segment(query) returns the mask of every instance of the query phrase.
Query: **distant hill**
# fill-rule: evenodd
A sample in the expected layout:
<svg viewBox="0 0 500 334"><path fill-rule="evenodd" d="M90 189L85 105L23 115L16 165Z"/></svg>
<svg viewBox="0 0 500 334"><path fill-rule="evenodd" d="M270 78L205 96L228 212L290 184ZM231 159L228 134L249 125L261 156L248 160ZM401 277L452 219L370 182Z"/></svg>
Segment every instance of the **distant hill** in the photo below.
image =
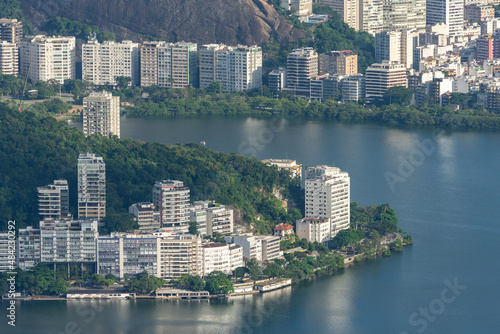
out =
<svg viewBox="0 0 500 334"><path fill-rule="evenodd" d="M59 16L97 26L102 29L115 33L118 39L128 39L137 40L154 37L169 41L191 41L201 43L225 43L230 45L241 44L249 45L266 43L271 37L281 42L287 42L299 39L305 35L303 31L296 29L270 5L264 0L63 0L51 1L29 0L20 0L22 10L25 16L39 26L48 19L55 16Z"/></svg>

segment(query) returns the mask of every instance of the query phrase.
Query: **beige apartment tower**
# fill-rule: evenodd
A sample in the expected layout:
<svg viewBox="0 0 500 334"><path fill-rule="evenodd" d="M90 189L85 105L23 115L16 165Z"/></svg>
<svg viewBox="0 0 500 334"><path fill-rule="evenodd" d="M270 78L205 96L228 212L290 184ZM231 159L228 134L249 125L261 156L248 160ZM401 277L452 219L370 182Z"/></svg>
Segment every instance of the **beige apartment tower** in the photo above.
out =
<svg viewBox="0 0 500 334"><path fill-rule="evenodd" d="M358 73L358 57L355 53L350 50L345 50L341 51L331 51L330 53L323 55L319 55L319 73L320 75L328 73L328 74L353 75Z"/></svg>

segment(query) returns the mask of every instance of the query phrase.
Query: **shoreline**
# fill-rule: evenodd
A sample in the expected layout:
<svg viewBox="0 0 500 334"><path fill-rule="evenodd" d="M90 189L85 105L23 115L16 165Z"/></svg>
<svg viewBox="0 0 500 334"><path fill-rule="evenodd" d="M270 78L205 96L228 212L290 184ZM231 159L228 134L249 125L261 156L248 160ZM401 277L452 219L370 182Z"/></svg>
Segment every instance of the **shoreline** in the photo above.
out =
<svg viewBox="0 0 500 334"><path fill-rule="evenodd" d="M247 287L246 291L235 292L228 295L209 295L208 298L167 298L154 295L135 295L129 298L88 298L84 297L80 298L72 298L52 296L43 295L15 298L1 298L2 302L4 300L8 301L12 300L27 301L103 301L126 300L132 301L137 300L175 301L183 300L184 301L224 299L249 295L261 294L286 288L303 282L321 274L331 274L359 263L369 261L366 257L365 253L344 257L344 266L333 270L322 271L324 267L316 269L314 274L306 277L299 281L293 282L291 278L287 278L283 277L279 278L259 280L249 284L245 283L235 284L235 288L237 287L242 288ZM257 290L255 287L260 286L272 286L275 282L286 281L284 284L268 289ZM382 247L372 260L379 258L390 257L383 255L382 251L385 247ZM354 258L362 258L363 260L356 262ZM189 290L184 290L187 292L194 292ZM404 247L412 245L405 244ZM268 284L263 284L267 282Z"/></svg>

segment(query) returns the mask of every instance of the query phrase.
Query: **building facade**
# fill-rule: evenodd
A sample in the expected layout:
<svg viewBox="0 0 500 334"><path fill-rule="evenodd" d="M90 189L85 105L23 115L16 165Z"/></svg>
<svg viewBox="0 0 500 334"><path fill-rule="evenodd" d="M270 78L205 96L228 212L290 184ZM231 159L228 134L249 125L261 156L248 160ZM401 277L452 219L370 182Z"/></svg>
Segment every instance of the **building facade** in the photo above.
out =
<svg viewBox="0 0 500 334"><path fill-rule="evenodd" d="M17 246L17 266L23 270L26 270L38 264L41 260L41 246L40 229L35 229L29 226L24 229L19 229L18 233Z"/></svg>
<svg viewBox="0 0 500 334"><path fill-rule="evenodd" d="M112 274L122 279L125 275L135 275L146 271L151 275L159 277L160 259L160 238L151 234L139 234L113 233L109 236L99 236L97 243L97 263L98 273L102 275Z"/></svg>
<svg viewBox="0 0 500 334"><path fill-rule="evenodd" d="M366 96L367 100L372 101L382 98L386 90L391 87L398 86L407 87L407 83L406 68L398 62L383 61L382 63L375 63L368 67L365 74L366 86Z"/></svg>
<svg viewBox="0 0 500 334"><path fill-rule="evenodd" d="M83 98L83 131L86 136L97 134L108 137L114 135L120 138L120 96L114 96L109 92L103 91L101 92L93 92L88 96Z"/></svg>
<svg viewBox="0 0 500 334"><path fill-rule="evenodd" d="M142 202L133 204L129 208L129 213L133 215L135 219L139 226L139 230L144 231L155 231L161 228L160 217L160 213L156 209L153 203Z"/></svg>
<svg viewBox="0 0 500 334"><path fill-rule="evenodd" d="M224 91L229 92L241 91L261 88L262 84L262 51L260 47L256 46L246 46L240 45L236 47L231 47L220 44L209 44L201 46L200 51L199 73L200 75L200 88L204 89L210 86L212 82L216 81L220 82Z"/></svg>
<svg viewBox="0 0 500 334"><path fill-rule="evenodd" d="M350 178L347 172L340 171L340 168L328 166L317 166L308 168L305 184L305 217L330 219L331 225L331 237L334 237L340 230L349 228L350 218Z"/></svg>
<svg viewBox="0 0 500 334"><path fill-rule="evenodd" d="M233 210L227 208L223 205L219 205L214 207L208 207L206 210L207 214L206 219L206 225L207 235L212 236L217 233L222 234L229 234L233 232Z"/></svg>
<svg viewBox="0 0 500 334"><path fill-rule="evenodd" d="M331 240L332 236L332 225L329 218L304 218L296 221L296 230L297 236L301 239L305 238L309 242L327 243Z"/></svg>
<svg viewBox="0 0 500 334"><path fill-rule="evenodd" d="M305 48L303 49L294 49L287 57L287 80L286 89L294 92L295 95L299 96L310 97L310 79L316 77L318 74L318 54L313 48Z"/></svg>
<svg viewBox="0 0 500 334"><path fill-rule="evenodd" d="M286 159L266 159L262 160L262 162L269 165L276 166L277 166L278 170L279 171L283 171L285 170L289 172L291 178L296 178L301 179L302 177L302 164L297 164L296 160Z"/></svg>
<svg viewBox="0 0 500 334"><path fill-rule="evenodd" d="M130 85L139 85L139 44L131 41L125 40L119 43L111 41L105 41L101 44L95 38L82 45L82 79L95 85L108 85L117 86L116 77L127 77L131 79Z"/></svg>
<svg viewBox="0 0 500 334"><path fill-rule="evenodd" d="M4 41L15 44L19 46L22 36L22 23L17 20L18 19L14 19L0 18L0 41Z"/></svg>
<svg viewBox="0 0 500 334"><path fill-rule="evenodd" d="M45 220L40 222L40 243L41 255L40 262L48 263L67 262L96 262L98 229L98 224L96 220Z"/></svg>
<svg viewBox="0 0 500 334"><path fill-rule="evenodd" d="M161 226L177 232L187 232L189 227L189 209L190 205L189 201L190 197L190 191L188 187L184 186L183 182L175 180L165 180L155 182L153 189L153 203L160 213Z"/></svg>
<svg viewBox="0 0 500 334"><path fill-rule="evenodd" d="M80 154L78 158L78 218L83 219L87 218L96 219L100 221L105 217L106 213L106 168L102 157L89 153L84 154Z"/></svg>
<svg viewBox="0 0 500 334"><path fill-rule="evenodd" d="M201 275L202 269L202 258L201 239L195 236L187 234L175 235L168 235L164 233L157 233L160 237L160 277L169 280L180 277L185 274L196 275Z"/></svg>
<svg viewBox="0 0 500 334"><path fill-rule="evenodd" d="M358 73L358 56L350 50L345 50L341 51L331 51L330 53L323 55L319 55L319 73L320 75L328 73L330 74L347 75L352 75Z"/></svg>
<svg viewBox="0 0 500 334"><path fill-rule="evenodd" d="M330 7L339 14L342 20L351 28L356 30L360 30L360 26L361 22L360 17L360 2L357 0L320 0L319 3L326 5Z"/></svg>
<svg viewBox="0 0 500 334"><path fill-rule="evenodd" d="M7 75L19 75L19 48L16 44L5 41L0 41L0 73Z"/></svg>
<svg viewBox="0 0 500 334"><path fill-rule="evenodd" d="M50 37L41 35L38 36L32 37L27 41L22 41L20 49L21 51L21 73L24 74L28 73L29 78L35 82L39 80L44 81L48 81L52 79L61 84L67 79L76 79L75 44L75 37L68 37L54 36Z"/></svg>
<svg viewBox="0 0 500 334"><path fill-rule="evenodd" d="M464 0L427 0L426 23L431 26L440 23L445 23L449 27L449 36L460 36L463 34L464 22Z"/></svg>
<svg viewBox="0 0 500 334"><path fill-rule="evenodd" d="M69 214L69 189L67 180L55 180L53 184L37 188L39 214L42 220L47 219L56 219L67 218Z"/></svg>

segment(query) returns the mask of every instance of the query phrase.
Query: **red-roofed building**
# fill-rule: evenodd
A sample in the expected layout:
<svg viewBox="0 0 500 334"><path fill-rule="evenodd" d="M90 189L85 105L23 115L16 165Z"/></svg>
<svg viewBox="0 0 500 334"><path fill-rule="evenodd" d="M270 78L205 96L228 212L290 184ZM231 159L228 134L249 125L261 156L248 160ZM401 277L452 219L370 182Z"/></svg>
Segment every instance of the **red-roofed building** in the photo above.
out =
<svg viewBox="0 0 500 334"><path fill-rule="evenodd" d="M281 223L274 228L274 236L287 237L285 236L292 235L294 232L294 227L291 225L287 223Z"/></svg>

